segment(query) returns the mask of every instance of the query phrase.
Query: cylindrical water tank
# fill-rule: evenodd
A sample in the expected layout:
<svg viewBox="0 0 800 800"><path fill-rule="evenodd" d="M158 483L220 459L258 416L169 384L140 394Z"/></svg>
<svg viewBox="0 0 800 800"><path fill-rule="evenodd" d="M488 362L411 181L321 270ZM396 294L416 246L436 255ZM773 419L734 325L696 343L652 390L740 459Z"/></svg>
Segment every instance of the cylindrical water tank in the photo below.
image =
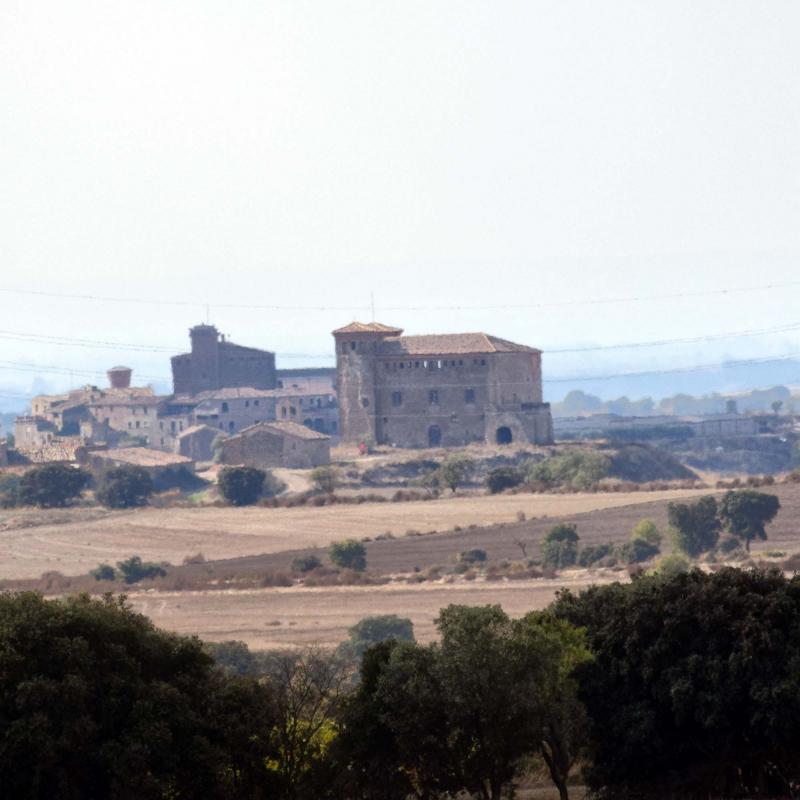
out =
<svg viewBox="0 0 800 800"><path fill-rule="evenodd" d="M120 366L116 366L108 370L107 374L111 387L117 389L125 389L130 387L131 383L131 378L132 372L131 368Z"/></svg>

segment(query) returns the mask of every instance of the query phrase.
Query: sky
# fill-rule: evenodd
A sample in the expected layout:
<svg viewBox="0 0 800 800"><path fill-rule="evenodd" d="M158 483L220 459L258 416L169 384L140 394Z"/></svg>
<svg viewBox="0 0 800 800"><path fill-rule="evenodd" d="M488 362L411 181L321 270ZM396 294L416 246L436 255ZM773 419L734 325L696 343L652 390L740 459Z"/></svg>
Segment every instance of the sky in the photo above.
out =
<svg viewBox="0 0 800 800"><path fill-rule="evenodd" d="M588 377L800 354L800 47L800 5L795 0L656 2L365 0L53 2L1 0L0 16L0 391L8 397L98 380L108 365L132 365L139 382L169 383L169 353L186 350L188 327L207 318L237 342L275 350L281 366L333 363L331 330L355 319L377 319L415 333L483 330L543 349L549 400L572 388L620 386L584 381ZM744 369L718 372L720 387L745 389L763 376ZM693 342L568 353L559 350L679 339ZM646 375L622 386L635 395L649 393Z"/></svg>

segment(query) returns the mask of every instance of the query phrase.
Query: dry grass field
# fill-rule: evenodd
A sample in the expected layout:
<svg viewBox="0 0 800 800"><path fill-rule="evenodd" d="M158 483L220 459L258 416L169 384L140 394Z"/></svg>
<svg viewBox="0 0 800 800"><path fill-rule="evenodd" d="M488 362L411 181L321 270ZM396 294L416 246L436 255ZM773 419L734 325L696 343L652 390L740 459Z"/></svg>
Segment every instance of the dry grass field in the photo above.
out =
<svg viewBox="0 0 800 800"><path fill-rule="evenodd" d="M151 592L131 595L134 609L146 614L159 626L212 641L239 639L256 649L277 648L316 643L333 647L347 637L347 628L366 616L377 614L396 614L413 619L417 639L428 642L435 637L434 621L440 608L452 603L473 605L500 604L512 616L520 616L530 610L544 607L551 602L557 590L565 586L581 589L598 580L582 571L579 576L508 583L473 582L408 584L322 588L276 588L252 590L189 592Z"/></svg>
<svg viewBox="0 0 800 800"><path fill-rule="evenodd" d="M146 560L180 564L185 557L201 551L209 561L324 546L338 539L372 537L388 531L399 537L409 530L424 532L515 521L520 511L529 518L558 517L699 494L697 490L675 490L659 492L576 494L528 494L447 498L431 501L269 509L257 507L243 508L192 507L111 512L80 508L55 512L9 510L0 512L0 578L36 577L52 569L70 575L85 573L101 562L115 562L136 553Z"/></svg>

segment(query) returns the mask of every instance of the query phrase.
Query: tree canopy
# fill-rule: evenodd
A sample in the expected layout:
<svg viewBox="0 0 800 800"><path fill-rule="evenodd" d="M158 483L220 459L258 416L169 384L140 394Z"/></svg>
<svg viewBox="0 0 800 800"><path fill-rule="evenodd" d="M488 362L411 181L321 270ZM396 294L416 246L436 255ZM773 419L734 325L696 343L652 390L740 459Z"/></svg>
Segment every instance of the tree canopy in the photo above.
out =
<svg viewBox="0 0 800 800"><path fill-rule="evenodd" d="M745 541L746 551L750 550L751 540L758 539L763 541L767 539L766 525L772 521L780 509L779 499L774 495L764 493L749 489L726 492L719 505L719 515L723 524L732 535Z"/></svg>

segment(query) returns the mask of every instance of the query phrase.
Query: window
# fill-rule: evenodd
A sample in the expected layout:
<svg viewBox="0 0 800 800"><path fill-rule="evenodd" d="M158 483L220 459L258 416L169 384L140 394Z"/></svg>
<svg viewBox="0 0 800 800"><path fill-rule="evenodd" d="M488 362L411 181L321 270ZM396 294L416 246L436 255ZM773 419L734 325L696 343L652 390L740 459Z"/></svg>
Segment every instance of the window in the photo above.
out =
<svg viewBox="0 0 800 800"><path fill-rule="evenodd" d="M227 402L223 402L222 405L222 411L223 413L227 413L229 410L229 406Z"/></svg>
<svg viewBox="0 0 800 800"><path fill-rule="evenodd" d="M282 417L284 417L284 419L287 415L287 409L286 407L282 407L281 410Z"/></svg>
<svg viewBox="0 0 800 800"><path fill-rule="evenodd" d="M355 351L357 346L355 341L354 341L350 343L350 346L351 350Z"/></svg>
<svg viewBox="0 0 800 800"><path fill-rule="evenodd" d="M170 422L170 429L172 433L175 433L176 428L176 424L174 420Z"/></svg>
<svg viewBox="0 0 800 800"><path fill-rule="evenodd" d="M260 403L261 402L257 399L255 400L254 401L254 406L258 407Z"/></svg>
<svg viewBox="0 0 800 800"><path fill-rule="evenodd" d="M250 402L249 400L245 400L245 406L246 408L250 406Z"/></svg>
<svg viewBox="0 0 800 800"><path fill-rule="evenodd" d="M369 405L369 400L366 396L361 398L361 403L362 407L367 408Z"/></svg>
<svg viewBox="0 0 800 800"><path fill-rule="evenodd" d="M235 422L233 421L229 421L228 426L229 431L232 432L235 430Z"/></svg>
<svg viewBox="0 0 800 800"><path fill-rule="evenodd" d="M471 388L465 390L464 395L464 399L466 404L475 404L475 390Z"/></svg>
<svg viewBox="0 0 800 800"><path fill-rule="evenodd" d="M130 421L128 421L128 429L131 429L132 427L132 422Z"/></svg>
<svg viewBox="0 0 800 800"><path fill-rule="evenodd" d="M296 416L296 408L293 406L291 406L290 409L290 415L292 416Z"/></svg>
<svg viewBox="0 0 800 800"><path fill-rule="evenodd" d="M135 423L135 426L138 430L140 427L140 421L137 420Z"/></svg>
<svg viewBox="0 0 800 800"><path fill-rule="evenodd" d="M438 390L429 390L429 403L432 405L439 405L439 394Z"/></svg>
<svg viewBox="0 0 800 800"><path fill-rule="evenodd" d="M392 406L397 407L402 406L402 392L398 391L394 391L392 394Z"/></svg>

